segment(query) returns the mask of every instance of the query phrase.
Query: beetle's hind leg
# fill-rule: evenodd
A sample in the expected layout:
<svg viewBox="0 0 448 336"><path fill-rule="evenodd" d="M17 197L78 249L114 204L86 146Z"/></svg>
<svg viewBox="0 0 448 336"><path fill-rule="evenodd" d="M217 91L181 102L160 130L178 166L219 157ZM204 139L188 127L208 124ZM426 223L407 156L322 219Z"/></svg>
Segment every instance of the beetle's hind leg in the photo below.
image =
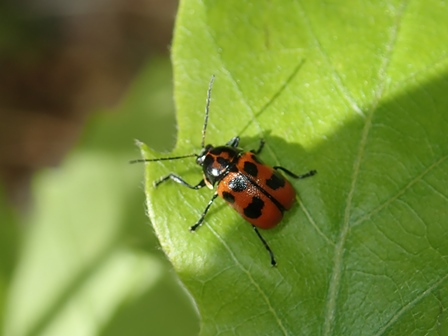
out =
<svg viewBox="0 0 448 336"><path fill-rule="evenodd" d="M317 172L316 170L312 170L302 175L297 175L293 173L287 169L283 167L279 166L274 166L273 168L277 170L280 170L284 172L291 177L298 179L302 179L305 178L310 177L316 174Z"/></svg>
<svg viewBox="0 0 448 336"><path fill-rule="evenodd" d="M253 228L258 237L261 241L268 252L270 256L271 260L271 266L276 266L277 262L276 261L273 253L271 249L268 244L259 232L256 226L252 225Z"/></svg>

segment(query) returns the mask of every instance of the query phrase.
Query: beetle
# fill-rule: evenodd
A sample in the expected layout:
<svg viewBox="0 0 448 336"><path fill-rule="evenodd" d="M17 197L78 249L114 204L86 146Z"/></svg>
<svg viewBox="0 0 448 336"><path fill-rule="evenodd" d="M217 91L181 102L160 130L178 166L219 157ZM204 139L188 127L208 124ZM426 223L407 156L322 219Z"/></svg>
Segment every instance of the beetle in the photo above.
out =
<svg viewBox="0 0 448 336"><path fill-rule="evenodd" d="M198 190L205 187L216 190L206 206L198 221L189 228L191 232L196 231L202 224L206 215L216 198L220 196L231 206L247 221L251 224L254 231L270 255L272 267L277 264L274 254L266 241L260 233L257 228L266 229L274 228L281 221L284 212L290 209L294 202L296 193L290 182L278 171L281 171L292 178L299 179L307 178L316 174L316 170L312 170L302 175L297 175L285 168L280 166L271 167L263 163L257 156L263 149L265 142L261 139L258 149L247 152L239 147L240 137L236 136L231 139L224 145L215 147L211 144L205 145L205 141L214 76L212 76L208 87L205 111L205 118L202 131L201 152L197 154L192 154L170 157L151 159L140 159L129 161L132 163L182 159L190 157L196 157L196 163L202 167L203 177L196 185L192 185L176 174L171 173L154 182L154 188L167 181L171 180L192 190Z"/></svg>

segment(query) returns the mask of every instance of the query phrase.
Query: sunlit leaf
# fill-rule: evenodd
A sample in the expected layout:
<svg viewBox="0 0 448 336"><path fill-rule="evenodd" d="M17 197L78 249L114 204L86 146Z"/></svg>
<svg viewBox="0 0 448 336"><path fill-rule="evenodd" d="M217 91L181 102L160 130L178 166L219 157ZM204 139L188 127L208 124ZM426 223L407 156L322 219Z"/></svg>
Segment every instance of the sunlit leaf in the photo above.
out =
<svg viewBox="0 0 448 336"><path fill-rule="evenodd" d="M203 226L193 235L187 229L198 220L213 192L205 188L195 192L169 181L155 189L152 182L173 171L194 185L202 178L201 168L191 159L151 163L147 164L147 188L149 213L163 248L198 305L202 318L202 334L281 335L410 335L443 334L448 332L448 112L448 35L446 31L448 8L446 1L257 1L183 1L180 6L173 47L175 90L179 129L177 146L172 155L199 153L206 93L210 76L215 73L206 142L221 146L236 134L242 137L241 145L248 150L256 147L260 137L267 141L261 157L269 165L281 165L299 174L317 168L318 176L292 182L298 192L297 203L277 228L261 232L277 256L278 268L270 268L268 255L248 224L219 198L213 205ZM142 146L146 157L161 157Z"/></svg>

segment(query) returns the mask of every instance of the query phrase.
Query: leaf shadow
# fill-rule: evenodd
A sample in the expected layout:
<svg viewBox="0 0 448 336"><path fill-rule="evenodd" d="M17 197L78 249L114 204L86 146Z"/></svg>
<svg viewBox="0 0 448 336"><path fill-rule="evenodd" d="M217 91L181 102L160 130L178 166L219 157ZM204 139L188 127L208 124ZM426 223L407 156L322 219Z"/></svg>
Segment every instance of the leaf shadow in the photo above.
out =
<svg viewBox="0 0 448 336"><path fill-rule="evenodd" d="M272 307L273 302L283 302L275 307L284 318L286 324L291 312L284 311L291 300L285 296L271 297L269 288L286 286L297 310L297 302L319 299L323 311L329 299L335 301L333 327L335 333L341 332L343 321L351 319L355 329L390 330L402 320L406 322L407 314L425 297L446 284L448 250L445 246L448 218L448 213L440 210L448 207L448 190L445 170L448 156L448 119L443 111L448 111L448 75L443 74L429 81L383 98L378 106L366 111L367 119L355 113L352 119L342 124L311 149L305 150L300 144L287 142L271 134L268 127L264 138L271 150L259 156L269 165L281 164L299 174L315 168L319 173L306 181L292 181L298 192L301 203L286 214L283 222L276 228L261 232L276 254L280 266L274 270L270 268L268 255L243 219L238 218L238 224L221 227L219 223L229 218L222 205L214 209L206 219L207 226L216 233L216 248L205 257L211 259L205 264L194 264L190 270L183 270L182 279L195 297L199 294L196 289L206 279L213 279L219 273L220 283L232 283L232 277L237 277L244 285L227 288L235 296L245 299L244 288L252 282L265 305ZM362 309L357 312L342 309L349 300L357 302L356 290L361 282L389 294L388 298L372 292L364 298ZM384 274L401 286L399 290L374 274ZM240 144L255 144L259 139L243 136ZM336 289L332 294L328 292L329 283L337 279ZM409 254L416 244L421 245L419 254ZM437 204L435 213L424 204ZM311 224L311 219L318 226L327 240ZM224 217L218 221L213 220L214 216ZM410 78L408 83L413 83L416 78ZM306 309L298 315L307 315ZM300 225L292 224L299 219ZM291 325L289 330L297 330ZM421 277L422 272L428 276Z"/></svg>

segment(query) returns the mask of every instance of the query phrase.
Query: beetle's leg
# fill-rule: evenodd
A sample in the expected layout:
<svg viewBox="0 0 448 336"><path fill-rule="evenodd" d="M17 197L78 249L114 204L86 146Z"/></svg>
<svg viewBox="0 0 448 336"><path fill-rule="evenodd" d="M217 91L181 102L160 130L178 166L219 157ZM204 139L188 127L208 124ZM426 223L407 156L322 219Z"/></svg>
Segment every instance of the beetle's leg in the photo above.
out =
<svg viewBox="0 0 448 336"><path fill-rule="evenodd" d="M259 154L262 150L265 144L265 143L264 139L260 139L260 143L258 149L249 151L253 153L255 154Z"/></svg>
<svg viewBox="0 0 448 336"><path fill-rule="evenodd" d="M293 173L287 169L283 167L279 166L274 166L273 168L277 170L281 170L290 176L297 179L301 179L305 178L310 177L316 174L317 172L316 170L312 170L302 175L297 175Z"/></svg>
<svg viewBox="0 0 448 336"><path fill-rule="evenodd" d="M198 221L192 226L190 227L190 231L193 232L202 224L205 217L210 207L218 195L218 194L219 193L215 192L210 200L207 205Z"/></svg>
<svg viewBox="0 0 448 336"><path fill-rule="evenodd" d="M197 185L193 186L188 183L179 176L172 173L168 175L162 178L161 178L155 182L154 183L154 187L160 186L159 185L162 183L170 179L177 183L178 183L182 185L191 189L197 190L205 186L205 181L202 179Z"/></svg>
<svg viewBox="0 0 448 336"><path fill-rule="evenodd" d="M234 137L225 144L232 147L238 147L240 139L240 137L238 136L236 136Z"/></svg>
<svg viewBox="0 0 448 336"><path fill-rule="evenodd" d="M269 246L265 240L259 232L256 226L252 225L253 228L255 232L261 241L268 252L270 256L271 260L271 266L276 266L276 264L277 264L273 253Z"/></svg>

